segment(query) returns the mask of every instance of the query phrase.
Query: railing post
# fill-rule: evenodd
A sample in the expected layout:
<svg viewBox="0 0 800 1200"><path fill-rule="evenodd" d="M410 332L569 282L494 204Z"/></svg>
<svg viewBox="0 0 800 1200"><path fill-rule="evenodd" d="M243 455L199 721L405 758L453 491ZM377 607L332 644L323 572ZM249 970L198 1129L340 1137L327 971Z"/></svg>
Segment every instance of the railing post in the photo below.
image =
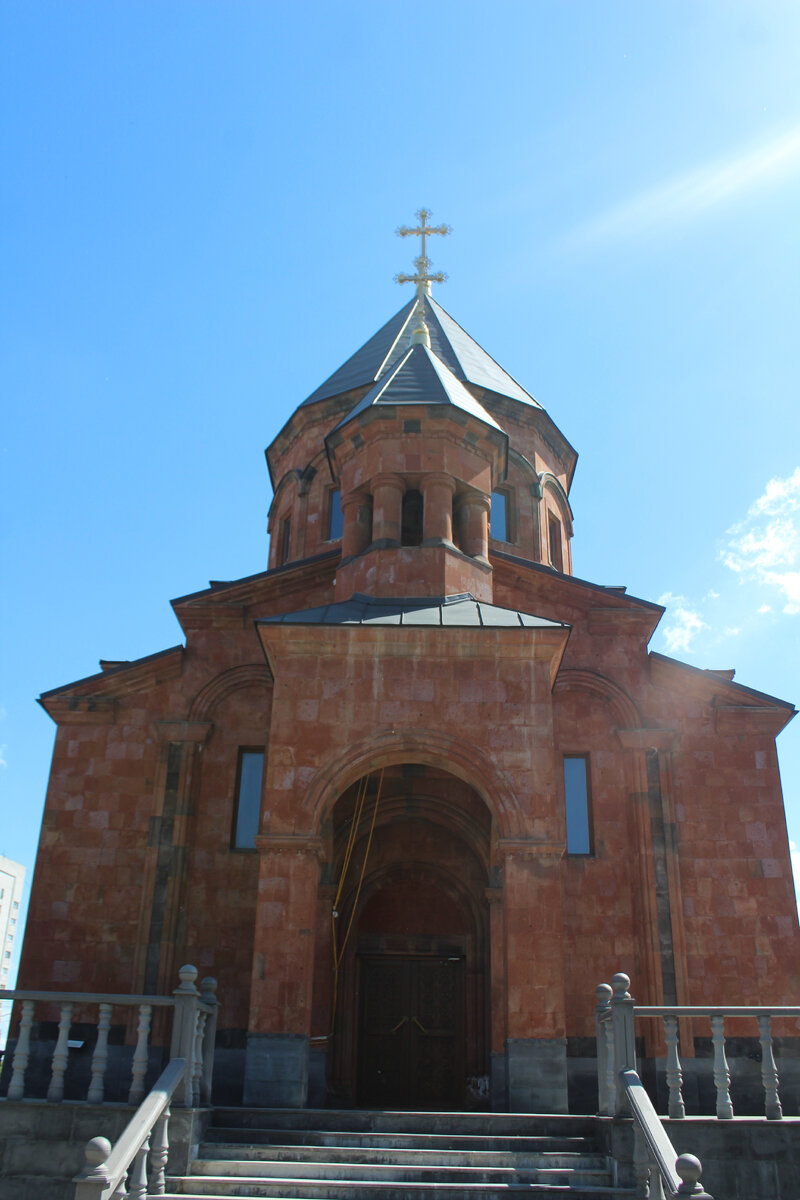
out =
<svg viewBox="0 0 800 1200"><path fill-rule="evenodd" d="M107 1065L108 1055L108 1039L112 1013L112 1005L107 1003L101 1003L99 1007L99 1014L96 1044L92 1059L92 1074L87 1099L91 1103L102 1103L104 1098L104 1077Z"/></svg>
<svg viewBox="0 0 800 1200"><path fill-rule="evenodd" d="M730 1085L731 1077L725 1050L724 1025L724 1017L720 1015L713 1015L710 1020L712 1032L713 1056L713 1074L716 1091L716 1114L719 1119L731 1119L734 1115L730 1094Z"/></svg>
<svg viewBox="0 0 800 1200"><path fill-rule="evenodd" d="M85 1157L85 1164L80 1174L75 1177L75 1200L102 1200L103 1192L109 1185L110 1181L106 1169L106 1162L111 1151L111 1143L104 1137L93 1137L86 1145L84 1153Z"/></svg>
<svg viewBox="0 0 800 1200"><path fill-rule="evenodd" d="M58 1102L62 1100L64 1088L64 1078L68 1061L69 1050L68 1043L72 1017L73 1007L72 1003L62 1003L57 1040L52 1059L52 1069L51 1078L47 1093L47 1101Z"/></svg>
<svg viewBox="0 0 800 1200"><path fill-rule="evenodd" d="M23 1099L24 1091L25 1075L29 1060L31 1031L34 1011L34 1001L27 1000L22 1003L22 1013L17 1042L12 1061L12 1075L8 1092L8 1099L16 1101Z"/></svg>
<svg viewBox="0 0 800 1200"><path fill-rule="evenodd" d="M666 1077L669 1095L668 1111L670 1119L685 1119L685 1108L682 1092L683 1077L678 1048L678 1021L676 1016L665 1016L664 1021L667 1052L666 1069Z"/></svg>
<svg viewBox="0 0 800 1200"><path fill-rule="evenodd" d="M682 1181L677 1191L677 1196L682 1197L686 1196L691 1197L695 1200L714 1200L705 1190L699 1181L702 1174L702 1164L698 1158L690 1154L682 1154L677 1159L675 1167L676 1172Z"/></svg>
<svg viewBox="0 0 800 1200"><path fill-rule="evenodd" d="M169 1153L169 1142L168 1129L170 1113L168 1106L154 1126L151 1141L149 1196L163 1196L165 1192L165 1176Z"/></svg>
<svg viewBox="0 0 800 1200"><path fill-rule="evenodd" d="M615 1069L615 1093L614 1116L627 1116L628 1108L624 1087L619 1074L626 1069L636 1070L636 1060L634 1022L634 1007L635 1003L628 990L631 978L620 971L612 979L613 997L611 1003Z"/></svg>
<svg viewBox="0 0 800 1200"><path fill-rule="evenodd" d="M598 1090L598 1113L610 1116L609 1109L610 1098L608 1085L609 1077L609 1045L606 1034L611 1017L610 1005L613 989L607 984L599 984L595 990L597 1001L595 1013L597 1068ZM611 1066L613 1079L613 1062Z"/></svg>
<svg viewBox="0 0 800 1200"><path fill-rule="evenodd" d="M218 1009L219 1003L216 997L217 980L210 976L204 978L201 982L202 993L201 1000L209 1009L205 1026L202 1049L202 1070L200 1080L200 1104L206 1106L211 1103L211 1093L213 1072Z"/></svg>
<svg viewBox="0 0 800 1200"><path fill-rule="evenodd" d="M783 1115L779 1092L779 1076L774 1056L771 1029L771 1017L767 1015L759 1015L757 1019L762 1054L761 1073L765 1096L765 1114L768 1120L781 1120Z"/></svg>
<svg viewBox="0 0 800 1200"><path fill-rule="evenodd" d="M199 994L194 982L198 973L194 965L186 964L179 969L180 984L174 991L174 1011L170 1058L186 1058L187 1068L181 1087L183 1107L192 1107L194 1070L195 1037L197 1025Z"/></svg>
<svg viewBox="0 0 800 1200"><path fill-rule="evenodd" d="M148 1050L150 1025L152 1014L152 1005L140 1005L139 1010L139 1017L137 1029L137 1040L132 1065L132 1080L127 1102L133 1106L140 1102L144 1094L144 1084L147 1071L149 1054Z"/></svg>

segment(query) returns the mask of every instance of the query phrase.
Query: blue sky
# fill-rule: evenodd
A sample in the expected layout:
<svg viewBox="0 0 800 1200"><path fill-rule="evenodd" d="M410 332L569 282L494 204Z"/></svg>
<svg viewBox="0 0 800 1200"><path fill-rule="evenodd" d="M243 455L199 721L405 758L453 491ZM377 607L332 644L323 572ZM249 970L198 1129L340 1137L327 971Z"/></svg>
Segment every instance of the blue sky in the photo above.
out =
<svg viewBox="0 0 800 1200"><path fill-rule="evenodd" d="M454 229L431 253L450 279L436 293L449 312L541 402L581 454L573 489L575 573L669 605L652 646L701 667L736 667L739 682L800 702L800 361L798 354L800 251L800 7L796 3L610 0L430 1L422 7L356 2L296 3L6 0L0 13L2 184L2 610L0 852L32 867L54 732L35 695L96 671L98 658L136 658L181 641L168 599L264 568L269 490L262 452L293 408L406 300L392 276L410 269L412 250L393 234L423 204ZM790 836L800 844L800 719L779 737Z"/></svg>

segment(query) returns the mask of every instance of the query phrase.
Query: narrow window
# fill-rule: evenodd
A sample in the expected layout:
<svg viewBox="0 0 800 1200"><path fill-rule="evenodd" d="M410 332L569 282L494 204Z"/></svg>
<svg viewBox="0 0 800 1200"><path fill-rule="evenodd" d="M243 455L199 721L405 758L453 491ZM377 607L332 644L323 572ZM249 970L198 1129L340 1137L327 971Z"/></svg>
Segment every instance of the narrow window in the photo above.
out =
<svg viewBox="0 0 800 1200"><path fill-rule="evenodd" d="M420 546L423 540L423 499L421 494L418 490L410 489L403 495L402 513L401 545L406 546Z"/></svg>
<svg viewBox="0 0 800 1200"><path fill-rule="evenodd" d="M505 492L492 492L491 497L490 524L490 535L493 539L505 542L509 541L508 496Z"/></svg>
<svg viewBox="0 0 800 1200"><path fill-rule="evenodd" d="M342 538L343 534L343 515L341 501L341 492L339 488L330 490L329 500L328 540L337 540Z"/></svg>
<svg viewBox="0 0 800 1200"><path fill-rule="evenodd" d="M584 756L564 756L564 780L567 854L587 855L592 853L590 830L588 758Z"/></svg>
<svg viewBox="0 0 800 1200"><path fill-rule="evenodd" d="M239 753L239 760L237 774L233 837L233 847L237 849L254 849L259 820L264 758L264 751L242 749Z"/></svg>
<svg viewBox="0 0 800 1200"><path fill-rule="evenodd" d="M279 565L283 565L289 560L291 532L291 521L289 517L281 522L280 532L279 553Z"/></svg>
<svg viewBox="0 0 800 1200"><path fill-rule="evenodd" d="M550 562L559 572L563 572L563 560L561 526L561 522L550 512L548 522L549 541L550 551Z"/></svg>

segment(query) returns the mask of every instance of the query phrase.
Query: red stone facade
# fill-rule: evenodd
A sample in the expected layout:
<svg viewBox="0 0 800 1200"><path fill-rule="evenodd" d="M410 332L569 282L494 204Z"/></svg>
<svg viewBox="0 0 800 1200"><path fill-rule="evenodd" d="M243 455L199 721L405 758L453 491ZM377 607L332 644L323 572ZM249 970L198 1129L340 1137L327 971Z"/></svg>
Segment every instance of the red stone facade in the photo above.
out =
<svg viewBox="0 0 800 1200"><path fill-rule="evenodd" d="M593 1032L594 986L620 969L632 976L637 999L649 1003L797 1003L800 944L775 745L794 708L727 679L647 651L662 610L656 605L571 577L569 488L576 454L541 408L472 382L466 367L460 382L481 410L438 402L375 403L349 418L373 380L299 408L267 451L274 486L268 571L173 601L186 644L132 663L105 663L102 673L47 693L41 700L58 727L21 969L21 987L127 992L169 990L184 960L219 978L225 1092L255 1103L359 1103L437 1107L485 1103L487 1076L495 1107L565 1109L572 1072ZM442 622L357 621L340 608L355 594L407 602L469 594L484 607L482 623ZM233 846L240 750L265 752L260 818L252 848ZM566 838L563 756L585 757L589 785L590 853L570 853ZM490 528L491 495L506 507L501 541ZM341 502L342 536L329 537ZM545 619L526 626L517 613Z"/></svg>

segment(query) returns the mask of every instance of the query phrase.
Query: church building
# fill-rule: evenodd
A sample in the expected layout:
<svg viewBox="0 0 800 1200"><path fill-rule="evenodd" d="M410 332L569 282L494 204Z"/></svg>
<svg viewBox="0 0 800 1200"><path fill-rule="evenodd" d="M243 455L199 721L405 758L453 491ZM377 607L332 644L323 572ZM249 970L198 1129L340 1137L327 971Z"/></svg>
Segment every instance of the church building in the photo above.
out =
<svg viewBox="0 0 800 1200"><path fill-rule="evenodd" d="M589 1111L596 985L621 969L631 976L637 1000L647 1004L796 1004L800 941L775 742L794 706L734 681L731 671L700 670L647 649L664 610L655 603L573 576L570 489L578 455L553 419L433 298L426 239L448 231L420 210L418 227L399 232L421 237L411 299L293 412L265 452L273 489L268 570L173 600L185 641L136 661L101 661L102 672L44 693L40 701L58 726L20 974L20 988L126 993L169 993L184 961L219 979L217 1096L250 1105Z"/></svg>

